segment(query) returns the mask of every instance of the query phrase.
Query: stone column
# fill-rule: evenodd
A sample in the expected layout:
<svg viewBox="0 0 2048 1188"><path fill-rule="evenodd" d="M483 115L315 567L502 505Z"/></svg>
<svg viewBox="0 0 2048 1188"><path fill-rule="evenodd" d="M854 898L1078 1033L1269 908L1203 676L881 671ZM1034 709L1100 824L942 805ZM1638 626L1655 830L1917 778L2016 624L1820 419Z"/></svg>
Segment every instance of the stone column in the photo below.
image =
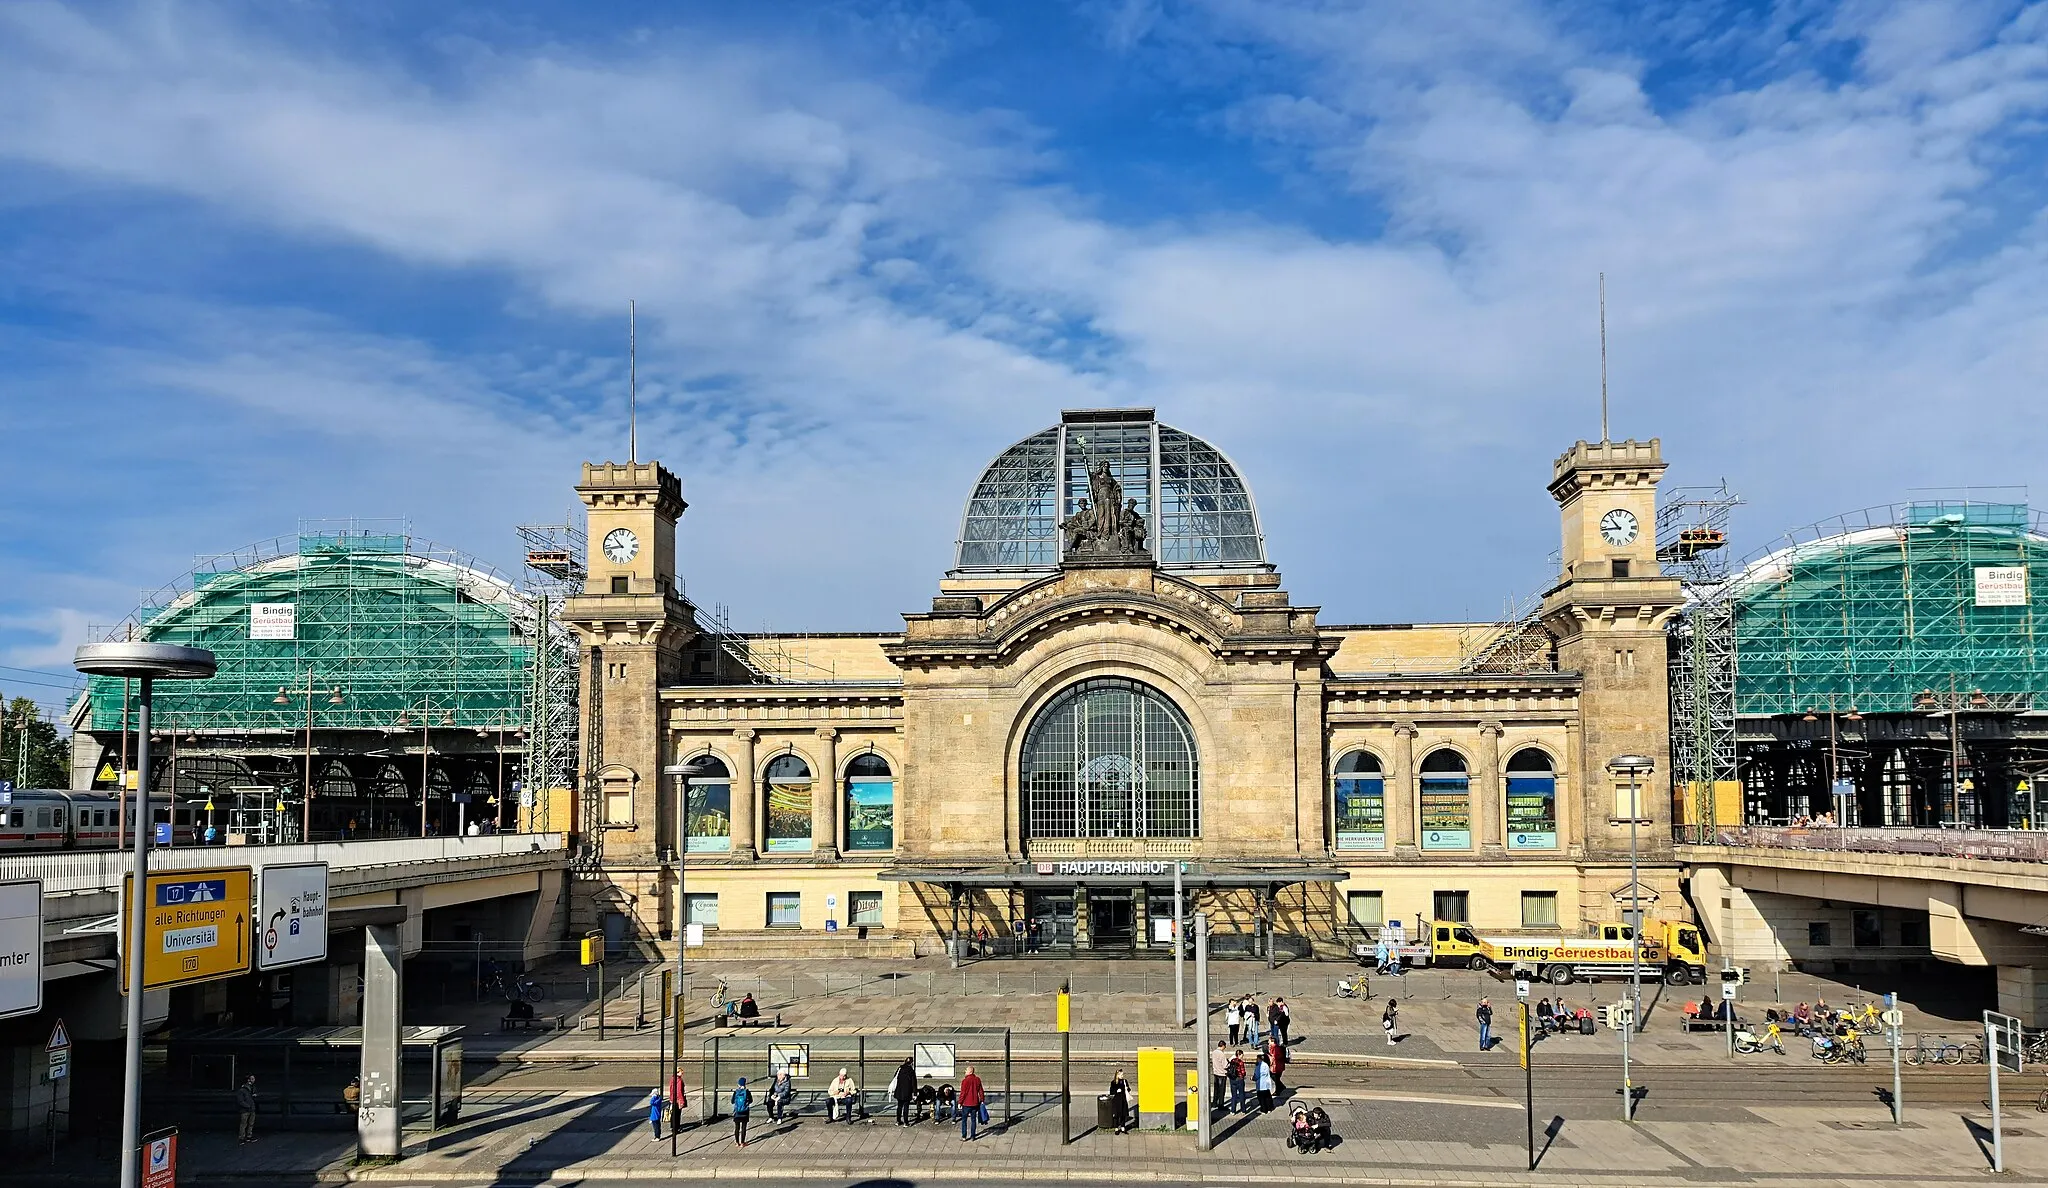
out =
<svg viewBox="0 0 2048 1188"><path fill-rule="evenodd" d="M734 860L751 861L757 856L757 818L756 803L758 784L755 768L755 741L758 733L749 727L733 731L735 765L730 792L731 856Z"/></svg>
<svg viewBox="0 0 2048 1188"><path fill-rule="evenodd" d="M1414 746L1417 730L1413 722L1404 720L1394 725L1395 743L1390 785L1386 790L1385 810L1388 820L1389 850L1403 849L1412 853L1416 848L1416 808L1419 789L1415 776Z"/></svg>
<svg viewBox="0 0 2048 1188"><path fill-rule="evenodd" d="M838 773L837 752L838 729L823 726L815 731L820 743L820 771L815 774L812 813L812 842L814 856L822 860L837 860L840 852L840 809L843 799Z"/></svg>
<svg viewBox="0 0 2048 1188"><path fill-rule="evenodd" d="M1504 791L1500 755L1500 739L1505 730L1499 721L1485 719L1479 725L1480 741L1479 769L1474 780L1477 849L1497 855L1504 847Z"/></svg>

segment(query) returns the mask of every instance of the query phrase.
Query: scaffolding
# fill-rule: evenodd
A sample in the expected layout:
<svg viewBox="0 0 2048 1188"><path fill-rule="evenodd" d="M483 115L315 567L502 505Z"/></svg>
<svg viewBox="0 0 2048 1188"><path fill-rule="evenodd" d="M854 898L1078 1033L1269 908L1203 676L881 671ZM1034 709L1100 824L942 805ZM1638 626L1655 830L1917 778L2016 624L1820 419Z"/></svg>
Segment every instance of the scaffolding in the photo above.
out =
<svg viewBox="0 0 2048 1188"><path fill-rule="evenodd" d="M1556 671L1555 641L1541 621L1542 596L1538 594L1507 602L1500 618L1492 623L1464 630L1460 635L1459 672L1524 674Z"/></svg>
<svg viewBox="0 0 2048 1188"><path fill-rule="evenodd" d="M580 592L586 576L584 531L573 517L561 525L521 525L517 530L526 546L524 591L533 604L536 636L526 680L528 704L527 749L521 775L521 806L531 832L546 832L568 828L568 822L553 820L557 789L578 789L579 689L579 656L577 639L559 619L565 601Z"/></svg>
<svg viewBox="0 0 2048 1188"><path fill-rule="evenodd" d="M1725 482L1717 487L1676 488L1659 509L1657 520L1657 558L1666 573L1679 578L1685 598L1684 609L1667 627L1671 744L1674 784L1690 798L1690 821L1712 827L1721 815L1714 791L1738 779L1735 709L1736 664L1727 542L1733 511L1743 501L1728 491Z"/></svg>

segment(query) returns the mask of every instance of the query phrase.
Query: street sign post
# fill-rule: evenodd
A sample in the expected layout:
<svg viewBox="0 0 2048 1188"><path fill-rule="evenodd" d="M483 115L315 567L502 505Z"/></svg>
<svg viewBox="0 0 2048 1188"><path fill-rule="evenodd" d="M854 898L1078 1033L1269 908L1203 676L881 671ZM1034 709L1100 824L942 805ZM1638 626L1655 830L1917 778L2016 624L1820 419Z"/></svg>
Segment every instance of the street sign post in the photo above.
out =
<svg viewBox="0 0 2048 1188"><path fill-rule="evenodd" d="M328 866L323 863L267 866L260 871L255 954L258 969L267 971L326 959L327 952L327 896Z"/></svg>
<svg viewBox="0 0 2048 1188"><path fill-rule="evenodd" d="M0 884L0 1018L38 1012L43 1001L43 952L42 883L32 879Z"/></svg>
<svg viewBox="0 0 2048 1188"><path fill-rule="evenodd" d="M156 990L249 973L252 963L249 920L252 907L252 872L249 867L155 871L148 875L143 897L143 989ZM133 875L123 880L124 919L134 910ZM122 993L128 993L128 962L122 961Z"/></svg>
<svg viewBox="0 0 2048 1188"><path fill-rule="evenodd" d="M2020 1021L2015 1017L1988 1010L1983 1013L1986 1041L1986 1063L1989 1071L1990 1107L1992 1118L1992 1153L1994 1173L2003 1173L2002 1113L2000 1095L2000 1070L2005 1067L2017 1073L2022 1067L2023 1034Z"/></svg>
<svg viewBox="0 0 2048 1188"><path fill-rule="evenodd" d="M64 1022L60 1017L55 1024L46 1045L47 1080L53 1081L67 1077L71 1044Z"/></svg>
<svg viewBox="0 0 2048 1188"><path fill-rule="evenodd" d="M1893 1069L1892 1112L1895 1125L1902 1125L1901 1031L1904 1020L1904 1012L1896 1006L1891 1006L1880 1016L1888 1034L1892 1057ZM1896 994L1887 994L1886 1003L1897 1003Z"/></svg>
<svg viewBox="0 0 2048 1188"><path fill-rule="evenodd" d="M144 1155L141 1188L175 1188L178 1128L172 1127L147 1134L143 1139Z"/></svg>

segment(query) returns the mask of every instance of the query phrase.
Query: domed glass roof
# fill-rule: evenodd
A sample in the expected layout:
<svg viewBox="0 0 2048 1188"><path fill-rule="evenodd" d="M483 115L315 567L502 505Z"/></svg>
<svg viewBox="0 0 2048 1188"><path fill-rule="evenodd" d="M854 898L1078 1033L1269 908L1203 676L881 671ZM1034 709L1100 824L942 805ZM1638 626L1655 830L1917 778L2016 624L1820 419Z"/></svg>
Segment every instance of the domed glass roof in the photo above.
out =
<svg viewBox="0 0 2048 1188"><path fill-rule="evenodd" d="M966 506L957 551L956 569L995 571L1050 569L1059 565L1062 542L1058 526L1089 494L1088 467L1104 461L1147 525L1147 549L1162 566L1181 569L1262 567L1266 560L1255 505L1246 482L1222 452L1201 438L1156 422L1150 409L1067 410L1060 424L1024 439L1000 454L983 473Z"/></svg>

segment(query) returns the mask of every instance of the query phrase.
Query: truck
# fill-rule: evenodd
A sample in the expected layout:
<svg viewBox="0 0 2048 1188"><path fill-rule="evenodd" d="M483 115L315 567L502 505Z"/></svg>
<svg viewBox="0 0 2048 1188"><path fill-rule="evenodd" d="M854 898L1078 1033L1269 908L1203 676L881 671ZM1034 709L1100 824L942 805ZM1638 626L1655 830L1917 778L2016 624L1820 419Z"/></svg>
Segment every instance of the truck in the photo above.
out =
<svg viewBox="0 0 2048 1188"><path fill-rule="evenodd" d="M1634 931L1628 923L1602 922L1589 926L1587 938L1544 936L1481 936L1468 924L1458 921L1417 919L1416 940L1410 941L1402 921L1389 921L1379 935L1388 945L1390 958L1406 966L1468 967L1483 971L1533 967L1537 977L1561 986L1576 980L1628 977L1635 956ZM1648 921L1645 926L1640 953L1642 976L1674 985L1705 983L1704 937L1696 925L1678 921ZM1377 945L1366 942L1354 950L1361 964L1371 964Z"/></svg>

